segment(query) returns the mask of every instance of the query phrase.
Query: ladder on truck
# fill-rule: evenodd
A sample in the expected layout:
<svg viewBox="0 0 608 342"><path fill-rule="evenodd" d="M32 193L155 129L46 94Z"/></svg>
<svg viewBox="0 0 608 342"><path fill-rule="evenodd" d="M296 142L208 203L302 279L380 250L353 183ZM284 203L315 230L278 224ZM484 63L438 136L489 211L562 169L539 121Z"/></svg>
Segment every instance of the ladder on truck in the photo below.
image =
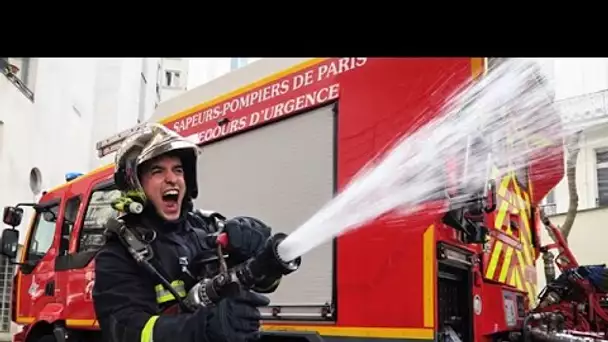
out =
<svg viewBox="0 0 608 342"><path fill-rule="evenodd" d="M261 314L264 319L275 320L280 320L323 321L330 321L334 319L334 313L335 307L328 303L322 304L280 304L270 305L266 307L259 308ZM142 123L96 143L96 148L98 153L98 157L102 158L117 151L124 140L133 134L142 130L148 123Z"/></svg>
<svg viewBox="0 0 608 342"><path fill-rule="evenodd" d="M117 151L121 144L125 139L133 134L142 130L148 123L144 122L145 123L140 124L128 129L123 131L108 138L102 140L96 143L96 148L98 153L98 157L102 158L108 155Z"/></svg>

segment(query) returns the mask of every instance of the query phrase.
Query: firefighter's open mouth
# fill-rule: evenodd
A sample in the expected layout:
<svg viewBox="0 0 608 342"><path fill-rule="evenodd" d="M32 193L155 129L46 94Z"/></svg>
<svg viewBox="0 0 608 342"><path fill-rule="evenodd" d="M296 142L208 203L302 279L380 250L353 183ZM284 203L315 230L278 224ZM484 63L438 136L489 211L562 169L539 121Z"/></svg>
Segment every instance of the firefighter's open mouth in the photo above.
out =
<svg viewBox="0 0 608 342"><path fill-rule="evenodd" d="M178 201L179 195L179 191L176 189L170 189L164 191L162 197L163 202L168 206L176 205Z"/></svg>

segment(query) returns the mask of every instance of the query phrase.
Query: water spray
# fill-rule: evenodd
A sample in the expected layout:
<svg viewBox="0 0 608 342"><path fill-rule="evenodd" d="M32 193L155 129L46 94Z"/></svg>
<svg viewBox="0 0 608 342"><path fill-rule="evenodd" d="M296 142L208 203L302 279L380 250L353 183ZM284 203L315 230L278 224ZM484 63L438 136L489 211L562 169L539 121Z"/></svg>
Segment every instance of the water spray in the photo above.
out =
<svg viewBox="0 0 608 342"><path fill-rule="evenodd" d="M546 157L551 148L561 147L565 131L561 124L561 118L553 102L551 85L541 72L541 68L535 61L523 59L510 59L500 64L478 80L471 81L449 98L437 116L427 124L402 135L385 154L367 164L340 193L277 245L278 254L282 260L293 260L334 237L355 229L387 213L406 215L415 213L421 204L437 199L446 200L445 212L467 207L480 196L470 196L492 186L492 178L506 175L528 167L538 159ZM447 183L446 166L453 161L459 182L452 184ZM496 175L492 177L489 169L495 170Z"/></svg>
<svg viewBox="0 0 608 342"><path fill-rule="evenodd" d="M539 158L546 157L546 148L561 146L564 133L560 116L553 103L551 88L541 74L538 65L530 60L514 59L503 62L481 79L470 83L450 98L435 119L414 131L405 133L385 155L371 162L335 197L288 236L282 233L271 236L261 254L231 269L224 268L210 279L203 279L191 290L184 302L191 308L212 305L223 298L234 286L249 289L262 284L269 284L297 270L301 263L301 256L335 236L343 234L394 210L401 214L415 213L419 205L437 198L448 201L443 214L462 209L456 221L475 243L483 240L483 231L479 226L479 217L495 208L496 197L482 195L488 191L495 196L496 185L493 178L527 167ZM452 161L459 182L449 183L446 167ZM220 233L215 242L220 246L227 243L226 237ZM491 177L489 169L496 169L497 175Z"/></svg>

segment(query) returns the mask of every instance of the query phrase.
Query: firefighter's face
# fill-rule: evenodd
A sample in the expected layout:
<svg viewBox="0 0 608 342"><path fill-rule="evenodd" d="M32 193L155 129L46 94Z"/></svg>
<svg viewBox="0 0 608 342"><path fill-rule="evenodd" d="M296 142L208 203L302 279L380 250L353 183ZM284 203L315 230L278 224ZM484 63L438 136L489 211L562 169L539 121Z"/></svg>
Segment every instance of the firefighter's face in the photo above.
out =
<svg viewBox="0 0 608 342"><path fill-rule="evenodd" d="M159 215L167 220L174 220L179 218L182 204L186 190L184 174L182 164L179 158L171 156L162 156L151 161L145 166L141 176L141 184L147 197L154 205Z"/></svg>

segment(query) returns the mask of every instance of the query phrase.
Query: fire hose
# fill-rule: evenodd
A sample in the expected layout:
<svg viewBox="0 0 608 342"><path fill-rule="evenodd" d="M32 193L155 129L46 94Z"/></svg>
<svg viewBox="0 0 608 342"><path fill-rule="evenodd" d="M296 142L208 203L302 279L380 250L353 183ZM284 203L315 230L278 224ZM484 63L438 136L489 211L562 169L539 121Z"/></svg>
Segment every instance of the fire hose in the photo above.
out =
<svg viewBox="0 0 608 342"><path fill-rule="evenodd" d="M540 247L545 265L545 273L547 284L538 296L539 302L530 314L525 317L523 324L522 338L523 342L608 342L608 338L606 334L606 324L608 316L598 300L598 294L607 292L602 286L605 281L605 271L603 265L588 265L580 266L567 244L559 229L541 212L541 219L554 243ZM555 263L559 268L561 274L556 278ZM549 249L557 249L558 253L556 258Z"/></svg>
<svg viewBox="0 0 608 342"><path fill-rule="evenodd" d="M564 318L561 313L547 312L530 314L524 319L523 326L523 342L607 342L608 340L602 335L594 333L568 330L558 328L563 322ZM544 323L537 326L531 327L531 322Z"/></svg>
<svg viewBox="0 0 608 342"><path fill-rule="evenodd" d="M607 340L598 337L588 336L578 336L565 332L555 332L547 331L539 329L531 329L530 334L534 337L533 341L544 342L606 342Z"/></svg>

